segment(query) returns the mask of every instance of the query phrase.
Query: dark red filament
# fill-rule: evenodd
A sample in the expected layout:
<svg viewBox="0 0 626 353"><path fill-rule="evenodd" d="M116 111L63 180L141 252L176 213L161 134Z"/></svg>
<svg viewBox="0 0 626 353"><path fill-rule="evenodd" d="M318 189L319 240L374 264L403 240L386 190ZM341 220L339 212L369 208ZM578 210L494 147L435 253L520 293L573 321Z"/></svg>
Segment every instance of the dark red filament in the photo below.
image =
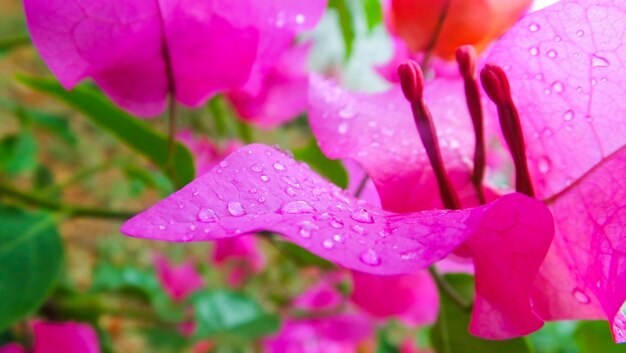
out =
<svg viewBox="0 0 626 353"><path fill-rule="evenodd" d="M485 204L485 194L483 186L486 164L486 151L484 135L482 106L481 106L478 82L476 72L477 55L473 46L469 45L465 45L458 48L456 52L456 59L459 69L464 81L464 86L467 105L473 123L475 138L474 165L471 181L475 189L480 203Z"/></svg>
<svg viewBox="0 0 626 353"><path fill-rule="evenodd" d="M437 179L439 190L444 206L449 209L460 209L460 203L457 195L445 169L432 117L423 99L424 85L424 79L422 71L418 64L413 61L408 61L398 66L398 74L400 78L401 86L405 97L410 103L416 126L434 172Z"/></svg>
<svg viewBox="0 0 626 353"><path fill-rule="evenodd" d="M518 112L515 106L512 98L508 79L503 69L496 65L488 64L481 70L481 80L483 88L491 100L496 104L499 118L500 126L514 162L515 167L516 185L516 191L534 198L534 191L527 164L524 139Z"/></svg>

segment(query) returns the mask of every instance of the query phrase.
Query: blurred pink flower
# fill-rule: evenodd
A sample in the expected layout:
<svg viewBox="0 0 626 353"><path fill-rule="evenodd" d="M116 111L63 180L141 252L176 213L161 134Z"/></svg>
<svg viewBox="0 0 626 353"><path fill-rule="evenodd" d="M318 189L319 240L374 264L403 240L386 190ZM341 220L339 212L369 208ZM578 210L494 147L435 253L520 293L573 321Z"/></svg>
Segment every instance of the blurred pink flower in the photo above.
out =
<svg viewBox="0 0 626 353"><path fill-rule="evenodd" d="M173 300L178 301L182 300L192 293L204 287L204 280L198 273L192 261L187 261L178 265L172 265L167 258L159 254L155 254L153 259L159 281L165 290Z"/></svg>
<svg viewBox="0 0 626 353"><path fill-rule="evenodd" d="M100 353L98 337L94 329L90 326L85 324L72 322L55 323L49 322L36 322L33 324L34 338L34 344L33 353ZM0 348L0 353L26 353L26 350L16 344L10 344Z"/></svg>

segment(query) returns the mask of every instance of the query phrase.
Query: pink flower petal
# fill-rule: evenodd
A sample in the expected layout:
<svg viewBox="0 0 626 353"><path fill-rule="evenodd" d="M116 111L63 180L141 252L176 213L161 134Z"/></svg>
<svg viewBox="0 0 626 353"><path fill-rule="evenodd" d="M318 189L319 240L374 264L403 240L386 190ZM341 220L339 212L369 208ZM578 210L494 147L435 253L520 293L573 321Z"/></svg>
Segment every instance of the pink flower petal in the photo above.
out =
<svg viewBox="0 0 626 353"><path fill-rule="evenodd" d="M439 297L435 283L426 271L420 271L413 274L394 276L380 276L357 272L352 272L354 287L351 300L367 313L380 318L397 317L407 324L414 326L434 323L437 317L439 306Z"/></svg>
<svg viewBox="0 0 626 353"><path fill-rule="evenodd" d="M235 2L182 0L135 2L126 0L69 2L57 0L28 0L24 3L30 33L44 60L65 87L69 89L86 77L92 77L117 104L133 113L143 116L155 116L163 110L168 92L173 92L181 103L191 106L199 106L217 91L240 86L247 82L254 71L259 78L265 73L265 67L276 59L300 29L310 28L325 6L326 0L311 1L306 4L297 3L283 9L284 0L257 1L253 0L240 0ZM285 15L282 26L276 21ZM170 71L174 82L169 82ZM303 20L291 11L297 11Z"/></svg>
<svg viewBox="0 0 626 353"><path fill-rule="evenodd" d="M337 308L344 300L343 296L335 286L341 279L341 273L338 272L324 277L318 284L313 286L294 299L293 303L293 307L302 310L312 311L327 310L332 310Z"/></svg>
<svg viewBox="0 0 626 353"><path fill-rule="evenodd" d="M347 92L338 87L332 82L313 76L310 81L309 100L309 118L311 126L323 152L329 157L335 159L353 159L363 166L375 183L385 209L396 212L423 210L441 207L436 181L417 131L409 107L399 88L375 95ZM464 198L473 198L474 193L469 183L467 160L471 161L473 153L473 132L463 93L463 83L457 80L435 80L426 87L425 95L440 135L440 142L446 165L457 190L464 190Z"/></svg>
<svg viewBox="0 0 626 353"><path fill-rule="evenodd" d="M626 107L622 98L626 94L624 62L626 34L618 29L626 14L626 4L614 1L574 1L568 0L532 14L522 21L494 47L489 60L505 65L524 125L532 175L539 196L546 198L557 223L555 241L544 265L536 290L536 306L545 319L592 319L607 318L612 324L616 341L624 341L624 319L618 310L626 298L623 243L626 235L621 230L626 222L626 208L622 197L624 185L626 130Z"/></svg>
<svg viewBox="0 0 626 353"><path fill-rule="evenodd" d="M249 145L236 151L211 171L146 211L128 221L122 228L122 232L130 236L171 241L216 240L265 230L283 234L291 241L324 258L351 269L376 274L398 274L411 273L424 268L444 257L475 232L484 216L502 209L514 212L509 216L516 217L526 209L545 209L540 203L517 194L505 196L493 203L478 208L455 211L438 210L412 213L394 214L358 201L282 152L264 145Z"/></svg>
<svg viewBox="0 0 626 353"><path fill-rule="evenodd" d="M158 255L154 255L154 264L156 268L158 277L163 287L172 298L177 301L186 298L187 296L195 291L204 287L204 281L195 268L193 262L189 261L176 266L172 265L164 256Z"/></svg>
<svg viewBox="0 0 626 353"><path fill-rule="evenodd" d="M221 264L229 260L236 260L241 261L249 265L249 270L257 271L263 268L265 264L265 261L260 251L259 251L256 237L252 235L248 235L244 236L217 240L212 259L217 264Z"/></svg>
<svg viewBox="0 0 626 353"><path fill-rule="evenodd" d="M20 346L21 345L15 343L11 343L2 347L0 347L0 353L26 353L26 350Z"/></svg>
<svg viewBox="0 0 626 353"><path fill-rule="evenodd" d="M284 324L282 329L276 336L264 341L265 352L272 353L304 352L311 353L352 353L356 351L359 343L373 336L373 328L368 318L362 315L355 314L351 315L344 314L325 318L310 320L289 320Z"/></svg>
<svg viewBox="0 0 626 353"><path fill-rule="evenodd" d="M308 73L306 68L307 58L310 49L310 45L299 45L286 50L281 57L268 71L261 85L259 92L251 93L245 90L233 90L228 93L228 97L240 116L245 120L264 128L273 128L289 121L304 113L307 107Z"/></svg>
<svg viewBox="0 0 626 353"><path fill-rule="evenodd" d="M58 323L36 322L33 327L35 339L34 353L99 353L100 351L97 334L91 326L84 324L70 322L62 323Z"/></svg>

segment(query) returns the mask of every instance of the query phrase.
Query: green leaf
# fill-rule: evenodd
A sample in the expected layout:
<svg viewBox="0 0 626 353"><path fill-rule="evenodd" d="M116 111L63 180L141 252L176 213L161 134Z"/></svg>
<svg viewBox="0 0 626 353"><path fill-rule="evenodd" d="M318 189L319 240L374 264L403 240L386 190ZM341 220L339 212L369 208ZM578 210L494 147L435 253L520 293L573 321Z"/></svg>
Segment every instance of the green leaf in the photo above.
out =
<svg viewBox="0 0 626 353"><path fill-rule="evenodd" d="M382 8L380 0L363 0L363 4L365 12L367 25L369 31L373 30L376 26L382 22L383 17Z"/></svg>
<svg viewBox="0 0 626 353"><path fill-rule="evenodd" d="M191 343L189 339L181 334L178 330L152 327L141 330L144 336L145 336L150 347L150 352L183 352L189 345Z"/></svg>
<svg viewBox="0 0 626 353"><path fill-rule="evenodd" d="M530 335L529 338L533 346L538 348L541 353L580 353L575 341L574 337L579 323L575 321L558 321L556 322L546 322L544 326L538 331Z"/></svg>
<svg viewBox="0 0 626 353"><path fill-rule="evenodd" d="M19 134L6 136L0 142L0 166L0 171L4 172L12 176L31 171L35 169L37 165L37 142L32 134L26 130Z"/></svg>
<svg viewBox="0 0 626 353"><path fill-rule="evenodd" d="M434 348L437 353L473 353L477 352L484 353L529 353L533 351L525 339L521 338L503 341L494 341L481 339L469 334L470 311L457 305L444 291L440 289L440 311L438 319L431 332L431 337ZM460 294L473 302L473 277L466 275L457 274L453 275L446 275L445 278L457 291Z"/></svg>
<svg viewBox="0 0 626 353"><path fill-rule="evenodd" d="M309 266L322 268L325 269L331 269L336 268L334 264L288 241L284 241L274 237L271 241L274 245L281 253L283 255L291 260L297 265L303 267Z"/></svg>
<svg viewBox="0 0 626 353"><path fill-rule="evenodd" d="M265 312L257 302L246 294L221 289L211 291L205 290L193 294L191 300L194 306L196 327L195 337L199 338L210 337L219 335L239 339L255 339L276 332L281 324L279 316Z"/></svg>
<svg viewBox="0 0 626 353"><path fill-rule="evenodd" d="M68 122L66 117L65 117L50 113L21 107L18 111L18 114L23 114L24 117L59 137L71 146L76 146L78 141Z"/></svg>
<svg viewBox="0 0 626 353"><path fill-rule="evenodd" d="M400 349L399 349L392 344L387 336L387 335L383 330L379 330L377 334L378 342L377 348L376 349L376 353L400 353Z"/></svg>
<svg viewBox="0 0 626 353"><path fill-rule="evenodd" d="M330 0L328 7L336 10L338 17L340 27L346 51L345 54L348 59L351 55L353 50L356 34L354 26L355 26L354 22L353 13L348 2L350 0Z"/></svg>
<svg viewBox="0 0 626 353"><path fill-rule="evenodd" d="M50 293L56 280L60 273L63 257L62 243L53 218L48 215L31 213L11 207L0 205L0 270L0 333L14 323L28 316L41 306Z"/></svg>
<svg viewBox="0 0 626 353"><path fill-rule="evenodd" d="M306 163L314 170L327 178L332 182L338 186L345 189L348 185L348 174L340 161L328 159L320 149L315 139L311 139L306 145L298 149L293 150L294 157L298 160Z"/></svg>
<svg viewBox="0 0 626 353"><path fill-rule="evenodd" d="M0 38L0 58L8 54L13 50L26 45L30 45L30 39L27 34L19 34L21 35L16 35Z"/></svg>
<svg viewBox="0 0 626 353"><path fill-rule="evenodd" d="M580 351L580 353L622 353L626 352L626 344L615 344L610 333L610 328L606 321L586 321L580 323L574 337Z"/></svg>
<svg viewBox="0 0 626 353"><path fill-rule="evenodd" d="M75 108L97 126L107 131L134 150L150 160L167 173L167 152L168 138L157 131L144 121L134 117L116 107L104 97L102 93L85 85L79 85L71 91L66 90L54 79L44 79L22 76L18 76L18 80L31 88L48 94L57 98ZM182 186L193 180L195 173L192 154L183 144L176 142L174 157L175 185Z"/></svg>

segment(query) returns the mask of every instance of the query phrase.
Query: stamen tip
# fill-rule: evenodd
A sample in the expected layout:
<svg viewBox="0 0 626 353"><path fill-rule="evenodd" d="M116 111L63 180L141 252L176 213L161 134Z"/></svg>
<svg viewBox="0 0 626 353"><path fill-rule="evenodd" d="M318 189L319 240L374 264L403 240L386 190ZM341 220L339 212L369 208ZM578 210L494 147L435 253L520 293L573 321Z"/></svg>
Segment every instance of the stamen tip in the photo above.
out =
<svg viewBox="0 0 626 353"><path fill-rule="evenodd" d="M500 66L493 64L486 64L484 68L481 71L481 82L484 90L492 101L497 104L503 104L511 96L509 81L504 71Z"/></svg>
<svg viewBox="0 0 626 353"><path fill-rule="evenodd" d="M424 86L424 80L423 73L419 65L415 61L409 60L399 65L397 70L400 80L403 93L406 99L410 102L415 102L421 100L423 96Z"/></svg>
<svg viewBox="0 0 626 353"><path fill-rule="evenodd" d="M476 69L477 54L475 48L471 45L464 45L459 47L456 51L456 59L459 69L460 73L465 77L474 77Z"/></svg>

